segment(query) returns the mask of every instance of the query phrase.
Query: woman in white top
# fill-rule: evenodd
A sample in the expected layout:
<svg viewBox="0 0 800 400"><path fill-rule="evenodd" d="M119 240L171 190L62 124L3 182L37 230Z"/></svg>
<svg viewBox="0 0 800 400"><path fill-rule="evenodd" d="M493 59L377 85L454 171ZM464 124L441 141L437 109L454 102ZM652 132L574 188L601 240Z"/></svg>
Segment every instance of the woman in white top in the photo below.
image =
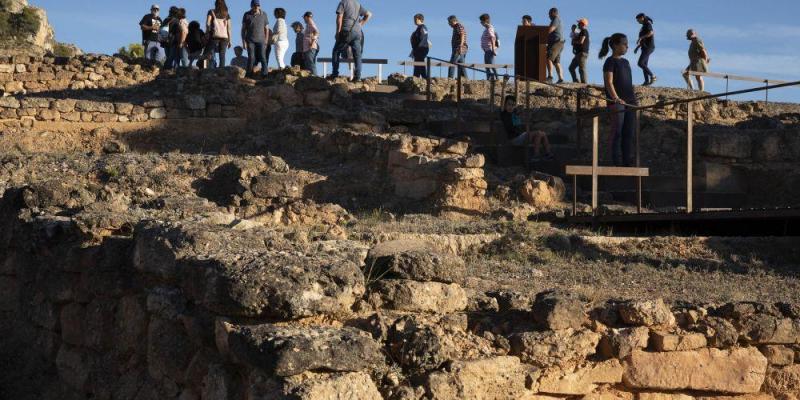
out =
<svg viewBox="0 0 800 400"><path fill-rule="evenodd" d="M284 8L276 8L274 11L274 15L276 19L275 25L274 25L272 41L275 46L275 55L279 69L282 69L286 67L284 59L289 47L288 32L285 20L286 12Z"/></svg>

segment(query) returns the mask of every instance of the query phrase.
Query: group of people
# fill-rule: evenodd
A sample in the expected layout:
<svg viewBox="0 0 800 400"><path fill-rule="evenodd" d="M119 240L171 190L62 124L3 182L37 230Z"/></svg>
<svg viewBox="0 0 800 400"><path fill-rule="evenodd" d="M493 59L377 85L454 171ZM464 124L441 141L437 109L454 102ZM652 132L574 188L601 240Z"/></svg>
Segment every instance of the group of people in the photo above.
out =
<svg viewBox="0 0 800 400"><path fill-rule="evenodd" d="M162 21L159 4L152 5L150 13L144 16L139 23L142 34L142 39L146 59L157 61L164 60L163 69L195 66L199 68L225 67L227 50L231 48L233 41L231 15L225 0L215 0L214 8L208 11L203 32L198 21L187 22L185 9L171 6L168 16ZM246 70L249 76L267 74L270 54L274 49L275 60L279 69L287 67L285 58L290 46L288 26L285 19L287 14L284 8L275 8L273 12L275 23L271 26L268 15L261 9L261 0L251 0L250 9L242 16L241 45L234 48L235 56L231 63ZM333 51L333 78L338 77L341 58L352 58L354 63L353 80L360 80L362 47L364 38L362 28L371 17L371 13L360 5L359 0L340 0L336 10L337 18L336 41ZM291 27L295 34L295 52L291 55L290 66L299 66L316 74L316 62L319 51L319 33L312 11L303 13L303 22L292 22Z"/></svg>

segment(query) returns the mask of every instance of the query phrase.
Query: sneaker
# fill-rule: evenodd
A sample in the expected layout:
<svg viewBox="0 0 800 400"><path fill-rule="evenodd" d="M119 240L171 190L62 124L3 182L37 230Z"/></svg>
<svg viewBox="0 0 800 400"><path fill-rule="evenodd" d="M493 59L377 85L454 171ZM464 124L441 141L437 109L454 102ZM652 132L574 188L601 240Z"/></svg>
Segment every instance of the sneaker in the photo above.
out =
<svg viewBox="0 0 800 400"><path fill-rule="evenodd" d="M551 82L553 81L553 77L547 77L546 80L547 82Z"/></svg>
<svg viewBox="0 0 800 400"><path fill-rule="evenodd" d="M340 76L337 74L331 74L326 77L327 80L334 80L338 78Z"/></svg>
<svg viewBox="0 0 800 400"><path fill-rule="evenodd" d="M563 84L564 82L564 80L563 79L559 79L557 82L557 84Z"/></svg>
<svg viewBox="0 0 800 400"><path fill-rule="evenodd" d="M644 82L641 86L650 86L652 83L648 81Z"/></svg>
<svg viewBox="0 0 800 400"><path fill-rule="evenodd" d="M654 76L651 78L650 85L651 85L655 83L658 79L656 76Z"/></svg>
<svg viewBox="0 0 800 400"><path fill-rule="evenodd" d="M362 82L362 79L357 77L355 77L350 80L351 83L357 83Z"/></svg>

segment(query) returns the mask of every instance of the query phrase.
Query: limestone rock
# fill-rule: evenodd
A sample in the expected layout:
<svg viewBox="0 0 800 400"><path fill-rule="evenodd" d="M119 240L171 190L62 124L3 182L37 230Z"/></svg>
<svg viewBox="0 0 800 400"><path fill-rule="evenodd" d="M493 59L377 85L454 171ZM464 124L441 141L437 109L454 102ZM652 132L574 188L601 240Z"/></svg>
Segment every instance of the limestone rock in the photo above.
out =
<svg viewBox="0 0 800 400"><path fill-rule="evenodd" d="M550 291L537 294L532 311L534 320L551 330L576 329L580 329L585 319L584 303L580 299L575 296L565 292L555 291Z"/></svg>
<svg viewBox="0 0 800 400"><path fill-rule="evenodd" d="M677 393L659 393L643 392L637 394L637 399L640 400L696 400L693 396Z"/></svg>
<svg viewBox="0 0 800 400"><path fill-rule="evenodd" d="M555 195L551 191L547 183L543 181L533 179L529 179L523 182L519 190L520 195L525 202L537 208L546 208L551 206L558 201Z"/></svg>
<svg viewBox="0 0 800 400"><path fill-rule="evenodd" d="M236 359L279 376L284 377L312 371L358 372L383 363L380 347L368 334L353 328L338 328L319 326L303 326L295 327L264 324L265 325L243 326L233 325L225 338L218 338L218 342L224 342Z"/></svg>
<svg viewBox="0 0 800 400"><path fill-rule="evenodd" d="M796 364L781 369L779 368L769 368L763 388L763 392L777 396L792 393L800 393L800 364Z"/></svg>
<svg viewBox="0 0 800 400"><path fill-rule="evenodd" d="M744 339L754 344L793 344L800 341L800 320L794 320L787 318L781 318L766 314L756 314L740 319L737 324L740 332Z"/></svg>
<svg viewBox="0 0 800 400"><path fill-rule="evenodd" d="M519 358L506 356L474 361L455 361L446 370L433 373L428 377L427 388L433 399L442 400L506 400L531 399L534 393L526 388L526 381L529 375L534 373L534 368L521 364Z"/></svg>
<svg viewBox="0 0 800 400"><path fill-rule="evenodd" d="M701 349L707 347L707 339L703 334L695 333L691 333L683 335L668 334L659 332L653 332L650 336L650 341L654 349L660 352L683 351L687 351Z"/></svg>
<svg viewBox="0 0 800 400"><path fill-rule="evenodd" d="M539 391L543 393L562 395L584 395L589 394L598 388L598 384L616 384L621 383L624 369L622 365L616 358L602 363L584 365L571 369L565 371L558 368L551 369L544 371L542 377L539 381Z"/></svg>
<svg viewBox="0 0 800 400"><path fill-rule="evenodd" d="M303 379L302 383L293 386L289 391L292 399L301 400L378 400L383 398L368 373L362 372L351 372L353 373L333 374L311 374Z"/></svg>
<svg viewBox="0 0 800 400"><path fill-rule="evenodd" d="M670 327L676 325L676 320L672 312L662 299L650 301L633 301L620 305L619 312L621 319L627 324L635 326L645 326L649 327L654 326Z"/></svg>
<svg viewBox="0 0 800 400"><path fill-rule="evenodd" d="M793 364L795 360L795 354L794 350L785 346L775 345L769 345L765 346L761 346L760 349L762 353L767 359L770 365L777 366L787 366Z"/></svg>
<svg viewBox="0 0 800 400"><path fill-rule="evenodd" d="M464 261L458 256L440 253L432 249L430 245L420 241L406 240L396 240L377 244L368 255L365 267L369 274L368 279L409 279L419 281L429 281L446 283L463 282L466 275L466 267Z"/></svg>
<svg viewBox="0 0 800 400"><path fill-rule="evenodd" d="M587 330L574 331L570 329L561 331L535 332L527 332L512 335L510 339L511 347L511 354L519 356L525 362L541 367L547 367L559 364L584 361L590 355L595 354L601 335Z"/></svg>
<svg viewBox="0 0 800 400"><path fill-rule="evenodd" d="M645 327L635 327L633 328L611 329L602 337L598 349L599 353L607 358L613 358L624 359L634 351L647 348L650 333L649 329Z"/></svg>
<svg viewBox="0 0 800 400"><path fill-rule="evenodd" d="M382 280L375 284L374 292L378 294L384 306L394 310L410 312L437 313L443 314L462 311L467 307L468 302L466 292L458 284L446 284L435 282L420 282L408 280Z"/></svg>
<svg viewBox="0 0 800 400"><path fill-rule="evenodd" d="M764 381L767 368L767 359L755 347L729 350L707 349L695 351L663 353L649 353L637 351L627 360L624 381L625 385L630 388L645 390L693 390L737 394L758 393Z"/></svg>
<svg viewBox="0 0 800 400"><path fill-rule="evenodd" d="M303 197L305 187L307 184L299 174L291 173L274 173L268 172L264 174L254 177L250 189L255 197L267 199L278 198L298 199Z"/></svg>

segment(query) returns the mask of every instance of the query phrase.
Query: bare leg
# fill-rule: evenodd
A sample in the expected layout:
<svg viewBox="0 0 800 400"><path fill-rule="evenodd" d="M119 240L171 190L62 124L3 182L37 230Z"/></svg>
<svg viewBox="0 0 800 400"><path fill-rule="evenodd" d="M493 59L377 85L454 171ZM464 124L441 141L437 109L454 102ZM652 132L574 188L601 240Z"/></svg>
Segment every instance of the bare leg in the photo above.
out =
<svg viewBox="0 0 800 400"><path fill-rule="evenodd" d="M563 81L563 74L562 67L560 63L555 64L555 66L559 79Z"/></svg>
<svg viewBox="0 0 800 400"><path fill-rule="evenodd" d="M552 72L554 68L554 66L553 64L549 59L546 66L547 73L547 77L550 78L552 78Z"/></svg>
<svg viewBox="0 0 800 400"><path fill-rule="evenodd" d="M704 78L701 76L697 76L698 86L700 91L704 91Z"/></svg>
<svg viewBox="0 0 800 400"><path fill-rule="evenodd" d="M693 85L689 73L688 75L688 71L684 71L683 76L689 90L693 90Z"/></svg>

